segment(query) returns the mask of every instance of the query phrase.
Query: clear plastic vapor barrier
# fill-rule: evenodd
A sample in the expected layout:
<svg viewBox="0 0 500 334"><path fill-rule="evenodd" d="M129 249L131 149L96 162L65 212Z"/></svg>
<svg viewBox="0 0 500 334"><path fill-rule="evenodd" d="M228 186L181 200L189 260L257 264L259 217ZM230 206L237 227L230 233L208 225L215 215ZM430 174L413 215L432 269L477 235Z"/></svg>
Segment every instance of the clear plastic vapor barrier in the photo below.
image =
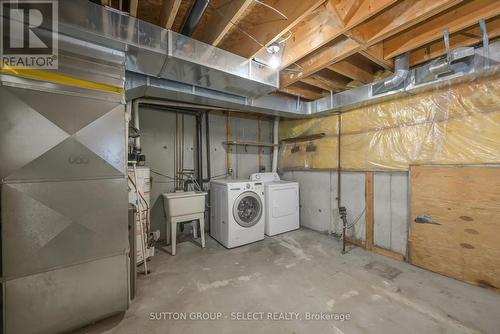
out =
<svg viewBox="0 0 500 334"><path fill-rule="evenodd" d="M341 135L341 168L348 170L407 170L410 164L475 164L500 162L500 78L495 76L432 91L362 107L342 114ZM286 120L280 123L280 139L287 139L280 147L280 168L285 169L313 169L338 168L338 114L319 118L296 120Z"/></svg>

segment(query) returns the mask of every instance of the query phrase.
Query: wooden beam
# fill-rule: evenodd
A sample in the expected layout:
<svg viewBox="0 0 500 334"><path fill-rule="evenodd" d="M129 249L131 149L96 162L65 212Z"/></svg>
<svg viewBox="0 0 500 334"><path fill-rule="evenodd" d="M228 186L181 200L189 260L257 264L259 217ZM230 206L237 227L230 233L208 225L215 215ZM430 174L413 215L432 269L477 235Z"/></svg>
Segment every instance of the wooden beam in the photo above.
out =
<svg viewBox="0 0 500 334"><path fill-rule="evenodd" d="M181 4L182 0L163 0L161 11L160 19L160 23L161 27L168 29L172 29L173 24L175 20L177 13Z"/></svg>
<svg viewBox="0 0 500 334"><path fill-rule="evenodd" d="M439 40L410 52L410 66L414 66L446 54L446 49L443 40ZM482 42L482 34L479 26L477 26L460 32L450 35L450 44L451 48L465 47L480 43ZM500 17L491 20L486 23L488 32L490 38L495 38L500 36Z"/></svg>
<svg viewBox="0 0 500 334"><path fill-rule="evenodd" d="M313 74L326 67L346 58L351 55L359 51L362 47L360 44L349 38L343 38L342 40L333 42L326 45L316 52L305 57L297 63L301 69L299 72L285 71L281 71L280 78L281 87L286 87L301 79Z"/></svg>
<svg viewBox="0 0 500 334"><path fill-rule="evenodd" d="M349 32L349 36L362 44L372 45L381 41L437 14L459 3L464 0L403 0L377 16L361 24Z"/></svg>
<svg viewBox="0 0 500 334"><path fill-rule="evenodd" d="M347 89L347 84L352 80L338 73L325 68L319 71L315 74L306 78L301 79L300 82L304 82L308 84L322 89L328 92L332 91L337 92L343 91Z"/></svg>
<svg viewBox="0 0 500 334"><path fill-rule="evenodd" d="M340 18L327 11L325 5L323 5L313 12L295 27L291 32L292 35L287 39L281 67L284 68L291 64L337 37L341 35L344 28L343 24Z"/></svg>
<svg viewBox="0 0 500 334"><path fill-rule="evenodd" d="M353 59L347 59L329 66L328 68L333 71L343 75L354 80L359 81L363 83L369 83L373 81L373 71L370 67L368 63Z"/></svg>
<svg viewBox="0 0 500 334"><path fill-rule="evenodd" d="M366 207L365 220L365 231L366 249L371 250L374 244L374 172L365 172L365 203Z"/></svg>
<svg viewBox="0 0 500 334"><path fill-rule="evenodd" d="M367 6L370 1L365 0L358 3L358 0L351 1L347 0L329 0L308 16L305 20L300 23L291 31L292 36L287 40L281 68L283 68L293 63L335 39L354 26L383 10L395 2L395 0L379 0ZM353 13L348 9L346 13L343 8L353 8ZM344 22L346 15L354 15Z"/></svg>
<svg viewBox="0 0 500 334"><path fill-rule="evenodd" d="M476 0L467 2L462 5L430 19L414 28L384 41L384 58L391 58L429 43L442 38L444 29L448 29L451 34L477 24L480 18L487 19L500 15L500 1L496 0Z"/></svg>
<svg viewBox="0 0 500 334"><path fill-rule="evenodd" d="M380 44L377 44L360 51L360 54L369 59L373 62L387 70L392 71L393 71L394 67L394 60L392 59L384 59L383 54L383 43L378 43Z"/></svg>
<svg viewBox="0 0 500 334"><path fill-rule="evenodd" d="M287 18L286 20L276 12L260 4L253 6L250 13L240 20L239 27L263 45L269 45L305 18L305 17L325 1L323 0L276 0L272 2L272 7L284 14ZM263 47L240 31L235 32L223 40L219 45L219 47L247 58L251 58L260 51Z"/></svg>
<svg viewBox="0 0 500 334"><path fill-rule="evenodd" d="M129 12L130 16L135 17L137 17L138 7L138 1L140 0L130 0L129 3Z"/></svg>
<svg viewBox="0 0 500 334"><path fill-rule="evenodd" d="M310 100L315 100L320 98L324 96L324 93L318 91L306 84L300 82L290 86L279 90L282 92L293 95Z"/></svg>
<svg viewBox="0 0 500 334"><path fill-rule="evenodd" d="M282 72L280 76L281 87L285 87L299 80L348 57L354 53L369 49L375 52L380 52L381 45L369 48L374 44L416 24L463 0L404 0L393 5L385 11L361 24L357 27L346 32L349 37L331 42L322 47L313 53L296 62L302 69L300 73ZM379 56L377 57L384 59L385 53L383 57Z"/></svg>
<svg viewBox="0 0 500 334"><path fill-rule="evenodd" d="M342 87L342 86L336 83L334 83L317 75L312 75L312 76L302 79L299 81L317 87L326 91L339 92L343 90L345 90L345 86Z"/></svg>
<svg viewBox="0 0 500 334"><path fill-rule="evenodd" d="M212 9L213 13L206 24L206 28L195 33L195 37L200 41L217 46L233 26L253 2L253 0L234 0L225 3L222 7Z"/></svg>
<svg viewBox="0 0 500 334"><path fill-rule="evenodd" d="M346 8L346 10L342 18L344 22L344 24L347 24L354 16L360 9L362 3L366 3L369 1L361 0L353 0L350 4L350 6ZM340 1L335 1L338 2ZM342 1L345 2L347 1Z"/></svg>

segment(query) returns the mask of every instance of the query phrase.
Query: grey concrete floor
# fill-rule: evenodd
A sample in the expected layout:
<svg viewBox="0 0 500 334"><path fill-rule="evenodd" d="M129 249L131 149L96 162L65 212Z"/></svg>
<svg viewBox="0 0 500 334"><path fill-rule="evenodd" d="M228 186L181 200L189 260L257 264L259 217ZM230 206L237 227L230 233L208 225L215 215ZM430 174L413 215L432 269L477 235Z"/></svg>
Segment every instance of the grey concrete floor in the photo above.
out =
<svg viewBox="0 0 500 334"><path fill-rule="evenodd" d="M185 333L350 333L500 333L500 294L464 283L354 247L345 255L340 255L340 243L331 237L309 230L302 229L231 250L226 249L211 238L207 239L207 247L203 250L191 242L180 242L175 258L160 249L150 264L153 272L147 277L139 277L138 296L126 313L102 321L76 332L80 334ZM220 316L222 320L174 320L178 316L197 316L197 312L207 312L205 316ZM307 320L308 313L341 317L349 314L350 320ZM275 320L267 319L271 312L283 312L271 315L300 318L291 320ZM247 312L256 312L251 315L259 320L235 320ZM161 320L150 320L156 316Z"/></svg>

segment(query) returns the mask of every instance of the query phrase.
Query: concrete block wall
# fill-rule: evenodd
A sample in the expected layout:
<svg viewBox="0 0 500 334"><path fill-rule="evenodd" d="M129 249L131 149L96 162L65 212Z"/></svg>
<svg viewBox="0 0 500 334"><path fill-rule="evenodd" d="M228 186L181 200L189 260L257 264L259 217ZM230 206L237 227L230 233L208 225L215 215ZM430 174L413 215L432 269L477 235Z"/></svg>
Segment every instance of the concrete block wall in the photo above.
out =
<svg viewBox="0 0 500 334"><path fill-rule="evenodd" d="M142 106L140 112L141 144L143 152L146 156L146 166L156 171L171 177L175 176L174 154L175 132L175 113ZM255 147L232 146L231 163L234 172L232 178L248 179L251 173L258 172L261 165L267 172L271 170L272 149L264 148L259 157L259 150ZM226 114L221 112L211 112L209 118L210 134L211 176L216 177L226 177L227 169L226 154L227 146L222 143L226 140ZM151 199L151 230L160 230L161 240L166 236L164 211L162 193L174 191L174 185L173 180L151 173L152 178ZM258 141L258 120L254 118L241 117L233 113L231 119L232 140ZM196 127L195 116L184 115L184 168L194 170L195 166L196 143L195 145ZM261 137L263 141L268 142L272 141L272 120L261 119ZM203 134L204 178L207 174L205 135ZM203 121L203 133L206 131Z"/></svg>
<svg viewBox="0 0 500 334"><path fill-rule="evenodd" d="M381 173L374 174L374 243L378 246L404 255L406 251L408 215L407 184L407 173ZM337 197L337 188L338 180L336 171L287 171L282 174L282 179L297 181L300 185L300 194L301 226L325 233L341 233L342 225L338 212ZM347 207L348 219L349 224L359 217L359 219L352 229L347 232L350 237L365 241L365 172L341 172L341 205Z"/></svg>

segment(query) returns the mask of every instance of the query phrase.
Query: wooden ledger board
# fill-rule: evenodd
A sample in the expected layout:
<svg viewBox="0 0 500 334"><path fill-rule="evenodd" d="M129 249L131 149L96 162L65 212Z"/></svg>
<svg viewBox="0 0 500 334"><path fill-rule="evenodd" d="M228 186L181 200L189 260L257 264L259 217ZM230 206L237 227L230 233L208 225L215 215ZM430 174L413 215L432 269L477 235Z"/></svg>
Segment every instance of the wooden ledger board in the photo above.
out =
<svg viewBox="0 0 500 334"><path fill-rule="evenodd" d="M496 166L411 166L410 171L411 193L411 222L409 240L409 250L410 262L415 265L453 278L495 290L500 292L500 167ZM421 215L431 216L431 220L427 219L425 223L416 223L415 219Z"/></svg>

